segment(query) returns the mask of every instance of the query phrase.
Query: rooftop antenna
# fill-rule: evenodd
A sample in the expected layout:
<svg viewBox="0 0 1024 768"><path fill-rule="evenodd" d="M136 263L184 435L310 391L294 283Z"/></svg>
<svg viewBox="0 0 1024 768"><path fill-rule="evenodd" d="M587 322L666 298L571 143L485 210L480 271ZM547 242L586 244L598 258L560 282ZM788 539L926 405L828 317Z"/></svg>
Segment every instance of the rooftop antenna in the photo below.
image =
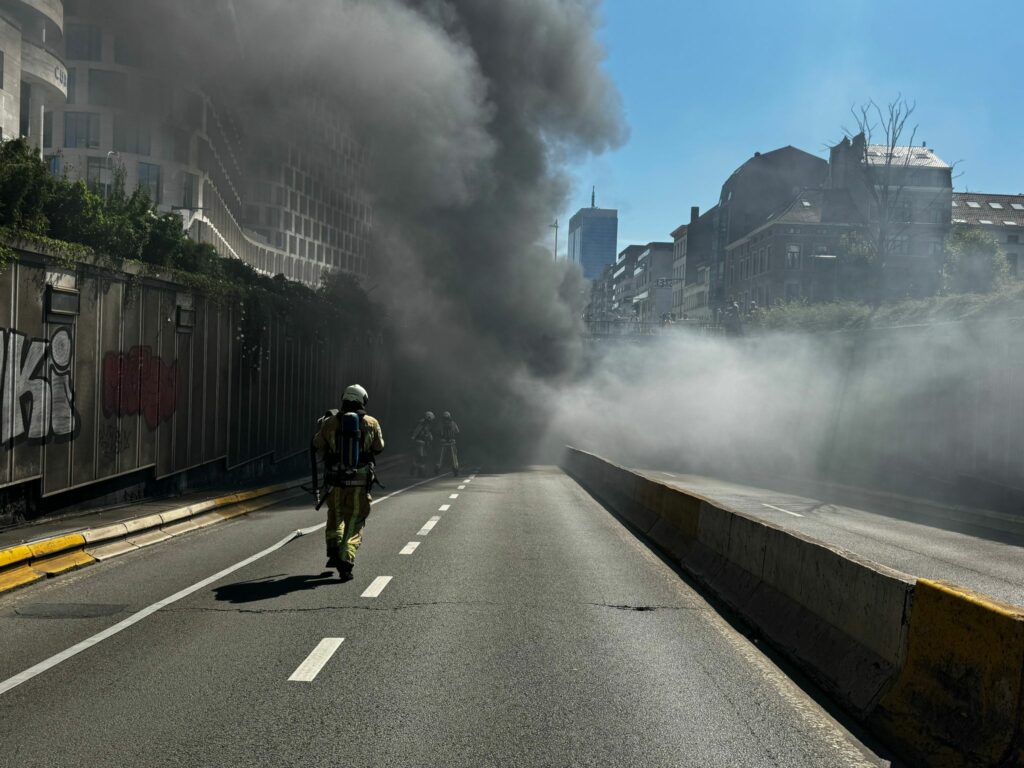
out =
<svg viewBox="0 0 1024 768"><path fill-rule="evenodd" d="M559 222L557 217L552 224L548 227L554 230L554 260L557 261L558 259L558 240Z"/></svg>
<svg viewBox="0 0 1024 768"><path fill-rule="evenodd" d="M592 208L596 208L596 186L595 186L593 187L592 188L592 195L591 206Z"/></svg>

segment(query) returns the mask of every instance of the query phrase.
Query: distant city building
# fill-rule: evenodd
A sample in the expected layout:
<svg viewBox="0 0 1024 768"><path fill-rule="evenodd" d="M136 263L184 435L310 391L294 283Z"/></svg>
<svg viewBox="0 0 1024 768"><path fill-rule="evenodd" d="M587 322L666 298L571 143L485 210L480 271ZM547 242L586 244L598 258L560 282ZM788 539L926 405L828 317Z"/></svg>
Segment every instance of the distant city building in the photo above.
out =
<svg viewBox="0 0 1024 768"><path fill-rule="evenodd" d="M614 302L614 281L613 276L617 265L611 264L604 269L599 277L591 282L590 298L585 313L585 319L589 322L614 320L613 306Z"/></svg>
<svg viewBox="0 0 1024 768"><path fill-rule="evenodd" d="M612 276L613 290L612 304L611 309L614 316L623 319L634 319L637 308L634 304L633 299L636 294L635 283L635 274L637 261L641 253L647 248L643 245L629 245L617 255L615 262L615 269Z"/></svg>
<svg viewBox="0 0 1024 768"><path fill-rule="evenodd" d="M886 252L881 269L880 299L932 295L939 289L945 253L944 242L951 224L952 196L952 168L926 146L897 146L892 150L886 145L868 145L863 133L851 138L845 138L831 149L826 187L833 190L846 189L860 221L865 222L860 231L866 233L869 239L878 231L880 216L887 222ZM889 188L891 197L888 210L880 212L871 185L877 189ZM858 255L853 252L844 255L847 260L856 260Z"/></svg>
<svg viewBox="0 0 1024 768"><path fill-rule="evenodd" d="M730 301L735 300L745 313L755 306L767 306L783 301L829 301L847 297L864 277L848 260L838 258L844 248L844 237L850 233L851 225L864 224L846 189L818 189L802 190L786 207L770 216L768 222L727 245L725 289Z"/></svg>
<svg viewBox="0 0 1024 768"><path fill-rule="evenodd" d="M683 290L683 311L692 319L708 322L714 320L715 312L712 303L712 272L717 270L715 254L715 230L719 206L715 206L700 216L698 207L691 208L691 222L687 225L686 244L685 284ZM724 276L724 261L722 272Z"/></svg>
<svg viewBox="0 0 1024 768"><path fill-rule="evenodd" d="M595 280L608 265L615 263L616 257L618 230L617 210L597 208L593 195L591 208L582 208L570 219L568 241L568 260L580 266L585 279Z"/></svg>
<svg viewBox="0 0 1024 768"><path fill-rule="evenodd" d="M35 148L43 146L45 111L65 102L68 88L68 73L63 60L64 36L64 9L61 0L0 0L0 135L6 140L25 136Z"/></svg>
<svg viewBox="0 0 1024 768"><path fill-rule="evenodd" d="M684 306L687 247L687 235L688 225L682 225L671 233L673 240L672 298L672 314L677 318L682 318L685 312Z"/></svg>
<svg viewBox="0 0 1024 768"><path fill-rule="evenodd" d="M211 244L222 257L242 260L260 272L317 285L325 271L346 271L360 278L368 275L372 223L370 205L361 190L366 152L344 132L344 116L335 113L327 96L318 97L315 78L308 83L310 114L293 116L288 137L262 137L234 113L225 101L205 91L204 76L182 63L154 60L159 54L148 48L109 0L76 0L68 3L66 27L67 101L49 102L42 123L42 146L54 173L85 182L96 192L107 195L117 173L122 175L128 189L145 188L159 211L180 213L191 237ZM217 22L217 6L207 8L211 23Z"/></svg>
<svg viewBox="0 0 1024 768"><path fill-rule="evenodd" d="M952 192L952 224L978 228L994 236L1005 253L1011 273L1018 278L1024 265L1020 260L1024 250L1021 246L1021 234L1024 230L1024 195L1006 195L986 193Z"/></svg>
<svg viewBox="0 0 1024 768"><path fill-rule="evenodd" d="M634 313L641 323L656 324L672 313L672 289L671 280L674 260L673 243L667 242L651 242L638 254L634 271Z"/></svg>

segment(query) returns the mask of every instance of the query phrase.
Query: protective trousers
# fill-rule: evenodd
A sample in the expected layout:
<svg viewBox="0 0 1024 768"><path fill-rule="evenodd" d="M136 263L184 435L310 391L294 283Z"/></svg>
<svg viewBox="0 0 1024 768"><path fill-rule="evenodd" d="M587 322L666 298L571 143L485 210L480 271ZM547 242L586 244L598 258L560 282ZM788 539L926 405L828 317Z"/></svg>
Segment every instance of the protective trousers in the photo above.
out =
<svg viewBox="0 0 1024 768"><path fill-rule="evenodd" d="M459 469L459 463L456 444L453 442L442 442L441 447L441 454L436 468L439 473L444 466L446 457L446 452L450 453L452 468L456 473Z"/></svg>
<svg viewBox="0 0 1024 768"><path fill-rule="evenodd" d="M365 486L335 488L331 491L328 500L328 517L325 532L327 554L328 558L333 556L352 564L361 542L361 534L370 510L370 497Z"/></svg>
<svg viewBox="0 0 1024 768"><path fill-rule="evenodd" d="M416 440L415 445L414 469L419 473L425 472L427 465L427 459L426 442L422 440Z"/></svg>

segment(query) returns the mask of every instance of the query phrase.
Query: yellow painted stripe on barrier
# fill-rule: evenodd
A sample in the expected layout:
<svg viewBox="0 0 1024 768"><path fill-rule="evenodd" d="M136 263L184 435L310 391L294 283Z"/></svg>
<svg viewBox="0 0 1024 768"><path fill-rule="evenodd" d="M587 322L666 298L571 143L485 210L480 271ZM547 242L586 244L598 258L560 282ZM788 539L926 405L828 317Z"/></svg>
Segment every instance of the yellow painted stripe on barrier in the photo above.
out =
<svg viewBox="0 0 1024 768"><path fill-rule="evenodd" d="M34 570L28 566L21 566L0 572L0 593L26 585L44 578L44 574Z"/></svg>
<svg viewBox="0 0 1024 768"><path fill-rule="evenodd" d="M76 551L33 562L31 568L50 576L54 576L97 562L94 558L83 551Z"/></svg>
<svg viewBox="0 0 1024 768"><path fill-rule="evenodd" d="M16 546L0 550L0 568L6 568L31 559L32 553L29 547L24 545Z"/></svg>
<svg viewBox="0 0 1024 768"><path fill-rule="evenodd" d="M1024 667L1024 611L951 584L919 578L916 584L911 609L906 660L892 688L883 697L871 720L901 746L908 757L937 768L970 765L997 765L1006 759L1021 721L1022 671Z"/></svg>
<svg viewBox="0 0 1024 768"><path fill-rule="evenodd" d="M84 546L85 542L84 536L80 534L69 534L55 537L32 543L27 545L31 551L33 558L41 558Z"/></svg>

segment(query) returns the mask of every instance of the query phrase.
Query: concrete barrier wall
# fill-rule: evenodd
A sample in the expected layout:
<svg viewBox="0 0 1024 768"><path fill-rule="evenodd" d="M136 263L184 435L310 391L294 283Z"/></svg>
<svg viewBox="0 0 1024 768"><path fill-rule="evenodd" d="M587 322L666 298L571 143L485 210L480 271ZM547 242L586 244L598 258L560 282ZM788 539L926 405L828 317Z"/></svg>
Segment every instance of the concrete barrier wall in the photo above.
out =
<svg viewBox="0 0 1024 768"><path fill-rule="evenodd" d="M201 469L244 472L250 464L263 472L307 450L314 421L327 407L336 407L344 386L356 379L370 389L377 413L387 410L388 358L379 332L327 326L313 332L271 312L259 329L237 304L212 300L199 291L166 279L66 263L35 252L19 251L17 259L0 273L0 526L31 518L40 506L60 506L59 496L73 490L80 494L135 478L165 479ZM80 292L78 314L56 314L47 303L48 281L62 282ZM253 344L253 334L261 334L260 345Z"/></svg>
<svg viewBox="0 0 1024 768"><path fill-rule="evenodd" d="M1024 612L954 586L915 578L860 558L851 553L787 531L629 471L593 455L569 447L562 462L564 470L732 608L910 762L923 766L1024 766Z"/></svg>

